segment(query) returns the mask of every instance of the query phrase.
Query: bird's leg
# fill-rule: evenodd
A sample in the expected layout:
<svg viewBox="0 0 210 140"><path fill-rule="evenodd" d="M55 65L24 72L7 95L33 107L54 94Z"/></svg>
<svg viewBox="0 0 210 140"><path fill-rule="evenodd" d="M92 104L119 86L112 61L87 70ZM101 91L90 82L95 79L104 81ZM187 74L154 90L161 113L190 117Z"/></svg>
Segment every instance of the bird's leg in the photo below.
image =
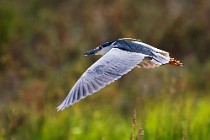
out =
<svg viewBox="0 0 210 140"><path fill-rule="evenodd" d="M183 64L183 63L176 59L172 58L170 58L169 63L169 64L177 66L181 66L182 68Z"/></svg>

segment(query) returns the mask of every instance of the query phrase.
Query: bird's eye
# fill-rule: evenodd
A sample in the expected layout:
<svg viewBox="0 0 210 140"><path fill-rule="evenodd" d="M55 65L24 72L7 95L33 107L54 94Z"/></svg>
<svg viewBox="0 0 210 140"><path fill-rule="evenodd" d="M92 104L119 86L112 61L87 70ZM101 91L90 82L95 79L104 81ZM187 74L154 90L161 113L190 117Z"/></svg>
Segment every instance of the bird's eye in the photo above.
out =
<svg viewBox="0 0 210 140"><path fill-rule="evenodd" d="M102 48L102 46L99 46L100 51Z"/></svg>

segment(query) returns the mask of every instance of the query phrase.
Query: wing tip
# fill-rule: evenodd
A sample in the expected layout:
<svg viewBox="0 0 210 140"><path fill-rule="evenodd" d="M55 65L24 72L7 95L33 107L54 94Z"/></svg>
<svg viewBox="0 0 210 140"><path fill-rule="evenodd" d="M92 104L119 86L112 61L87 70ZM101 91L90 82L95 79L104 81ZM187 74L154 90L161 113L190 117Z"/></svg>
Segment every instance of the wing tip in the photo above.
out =
<svg viewBox="0 0 210 140"><path fill-rule="evenodd" d="M60 111L65 110L63 109L67 108L73 104L73 103L70 102L70 104L66 99L56 108L57 112Z"/></svg>
<svg viewBox="0 0 210 140"><path fill-rule="evenodd" d="M57 112L64 110L66 108L68 108L64 105L62 104L64 103L61 104L56 108Z"/></svg>

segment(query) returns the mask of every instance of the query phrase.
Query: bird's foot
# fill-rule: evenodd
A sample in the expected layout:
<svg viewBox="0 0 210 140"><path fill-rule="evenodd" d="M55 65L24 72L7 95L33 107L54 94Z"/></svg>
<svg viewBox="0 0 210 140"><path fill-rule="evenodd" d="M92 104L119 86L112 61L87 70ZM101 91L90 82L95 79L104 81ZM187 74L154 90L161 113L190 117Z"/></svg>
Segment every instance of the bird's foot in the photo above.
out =
<svg viewBox="0 0 210 140"><path fill-rule="evenodd" d="M176 59L172 58L170 58L169 64L177 66L181 66L182 68L183 64L181 61L180 61Z"/></svg>

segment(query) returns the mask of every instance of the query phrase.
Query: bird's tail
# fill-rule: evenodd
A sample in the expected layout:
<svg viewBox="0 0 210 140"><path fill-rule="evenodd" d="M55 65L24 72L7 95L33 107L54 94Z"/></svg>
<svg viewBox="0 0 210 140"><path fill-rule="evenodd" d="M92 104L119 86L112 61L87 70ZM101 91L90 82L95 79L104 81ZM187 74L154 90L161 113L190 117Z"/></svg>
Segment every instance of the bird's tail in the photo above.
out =
<svg viewBox="0 0 210 140"><path fill-rule="evenodd" d="M169 63L169 64L177 66L181 66L182 68L183 64L181 61L180 61L176 59L172 58L170 58Z"/></svg>

